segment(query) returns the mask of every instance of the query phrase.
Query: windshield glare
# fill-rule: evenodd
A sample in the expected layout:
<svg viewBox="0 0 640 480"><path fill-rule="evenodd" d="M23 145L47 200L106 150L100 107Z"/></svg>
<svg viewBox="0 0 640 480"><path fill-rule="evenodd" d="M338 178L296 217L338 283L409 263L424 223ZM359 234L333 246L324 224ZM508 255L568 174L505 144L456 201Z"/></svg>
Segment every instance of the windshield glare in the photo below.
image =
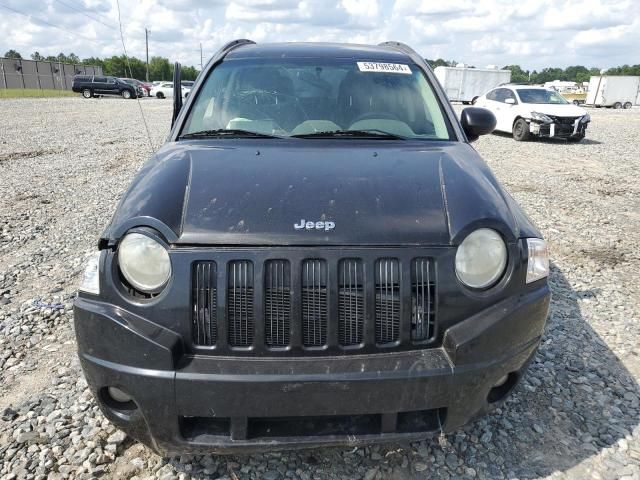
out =
<svg viewBox="0 0 640 480"><path fill-rule="evenodd" d="M181 134L223 129L230 130L241 130L279 136L306 135L322 132L376 130L406 138L425 139L450 139L448 125L440 105L426 78L416 65L411 64L394 72L384 71L361 71L355 60L290 59L244 60L226 60L212 71L195 100Z"/></svg>
<svg viewBox="0 0 640 480"><path fill-rule="evenodd" d="M532 104L567 104L568 102L558 93L554 91L542 89L518 89L517 92L522 102Z"/></svg>

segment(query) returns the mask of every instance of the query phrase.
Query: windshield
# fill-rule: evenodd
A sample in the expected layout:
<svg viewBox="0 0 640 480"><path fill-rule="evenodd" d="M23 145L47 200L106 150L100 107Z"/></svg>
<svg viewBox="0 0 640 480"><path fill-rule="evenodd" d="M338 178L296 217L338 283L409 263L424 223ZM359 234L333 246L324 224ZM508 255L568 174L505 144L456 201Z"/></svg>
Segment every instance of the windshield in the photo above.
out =
<svg viewBox="0 0 640 480"><path fill-rule="evenodd" d="M350 59L278 59L249 59L227 60L215 67L198 93L181 133L182 135L205 131L238 130L278 136L298 136L349 131L376 131L402 138L434 140L451 138L447 121L433 90L424 75L416 65L383 64L357 61ZM340 139L358 138L352 135L340 135Z"/></svg>
<svg viewBox="0 0 640 480"><path fill-rule="evenodd" d="M558 93L554 91L542 89L517 89L517 92L522 102L532 104L567 104L568 102Z"/></svg>

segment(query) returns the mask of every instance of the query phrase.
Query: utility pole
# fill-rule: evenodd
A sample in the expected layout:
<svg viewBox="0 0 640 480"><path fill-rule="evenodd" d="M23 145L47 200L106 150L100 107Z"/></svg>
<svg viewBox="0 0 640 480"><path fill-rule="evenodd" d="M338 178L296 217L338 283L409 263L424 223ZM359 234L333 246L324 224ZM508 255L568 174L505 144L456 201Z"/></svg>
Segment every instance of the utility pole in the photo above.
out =
<svg viewBox="0 0 640 480"><path fill-rule="evenodd" d="M202 44L200 41L200 56L201 72L203 69L203 53Z"/></svg>
<svg viewBox="0 0 640 480"><path fill-rule="evenodd" d="M148 41L148 30L149 29L145 28L145 33L146 53L146 82L149 82L149 60Z"/></svg>

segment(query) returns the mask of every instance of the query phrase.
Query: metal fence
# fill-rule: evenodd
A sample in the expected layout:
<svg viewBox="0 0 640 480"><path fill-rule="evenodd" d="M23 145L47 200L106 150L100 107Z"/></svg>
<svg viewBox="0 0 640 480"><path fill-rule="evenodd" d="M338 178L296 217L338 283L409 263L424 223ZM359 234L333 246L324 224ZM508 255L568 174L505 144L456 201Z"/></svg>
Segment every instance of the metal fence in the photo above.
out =
<svg viewBox="0 0 640 480"><path fill-rule="evenodd" d="M72 86L73 76L78 74L93 75L102 75L102 67L96 66L72 64L56 62L6 58L0 58L0 89L47 89L70 90Z"/></svg>

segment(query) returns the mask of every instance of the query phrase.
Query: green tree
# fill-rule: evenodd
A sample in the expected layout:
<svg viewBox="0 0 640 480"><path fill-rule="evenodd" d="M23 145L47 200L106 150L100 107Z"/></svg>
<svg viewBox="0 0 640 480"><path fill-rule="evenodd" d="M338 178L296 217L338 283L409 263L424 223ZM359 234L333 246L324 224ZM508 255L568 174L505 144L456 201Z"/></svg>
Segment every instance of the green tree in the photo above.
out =
<svg viewBox="0 0 640 480"><path fill-rule="evenodd" d="M621 75L640 76L640 65L633 65L631 66L626 64L621 66L608 69L606 73L609 75Z"/></svg>
<svg viewBox="0 0 640 480"><path fill-rule="evenodd" d="M167 58L156 56L152 56L149 62L149 72L151 81L160 80L168 80L172 79L173 71L172 66Z"/></svg>
<svg viewBox="0 0 640 480"><path fill-rule="evenodd" d="M531 82L536 83L543 83L558 80L564 81L568 79L565 72L562 68L554 67L549 67L543 69L538 73L531 75Z"/></svg>
<svg viewBox="0 0 640 480"><path fill-rule="evenodd" d="M20 53L15 50L11 49L4 54L4 57L8 58L17 59L22 59L22 57Z"/></svg>
<svg viewBox="0 0 640 480"><path fill-rule="evenodd" d="M501 68L504 70L511 70L511 81L515 83L523 83L529 81L529 71L526 71L521 68L520 65L508 65Z"/></svg>
<svg viewBox="0 0 640 480"><path fill-rule="evenodd" d="M195 80L200 72L194 67L192 66L186 66L181 68L181 76L182 80Z"/></svg>
<svg viewBox="0 0 640 480"><path fill-rule="evenodd" d="M90 57L88 58L82 59L81 63L85 65L99 66L104 68L104 60L100 58L96 57Z"/></svg>
<svg viewBox="0 0 640 480"><path fill-rule="evenodd" d="M434 69L439 66L454 66L458 63L454 60L450 60L448 61L441 58L437 58L439 59L433 60L425 59L428 64Z"/></svg>
<svg viewBox="0 0 640 480"><path fill-rule="evenodd" d="M35 52L31 54L31 59L35 61L39 61L44 60L44 57L37 51L35 51Z"/></svg>

